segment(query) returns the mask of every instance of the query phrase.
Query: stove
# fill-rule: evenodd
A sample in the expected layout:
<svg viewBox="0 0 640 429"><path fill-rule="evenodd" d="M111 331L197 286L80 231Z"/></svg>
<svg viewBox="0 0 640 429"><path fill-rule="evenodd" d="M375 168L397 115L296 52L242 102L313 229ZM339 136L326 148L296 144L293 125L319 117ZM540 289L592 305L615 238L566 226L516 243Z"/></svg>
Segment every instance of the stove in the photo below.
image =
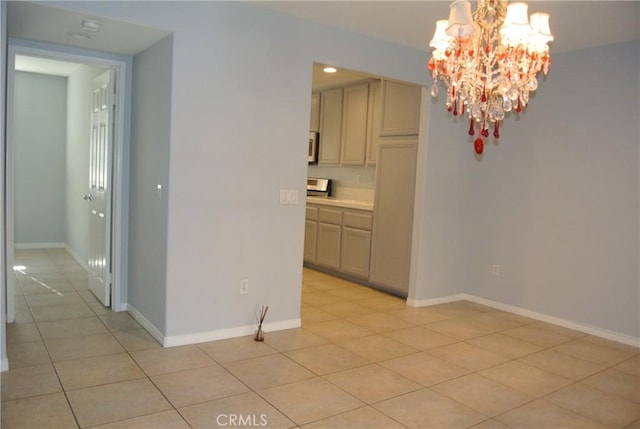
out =
<svg viewBox="0 0 640 429"><path fill-rule="evenodd" d="M332 193L332 184L331 179L319 178L313 178L309 177L307 180L307 196L326 197L330 197Z"/></svg>

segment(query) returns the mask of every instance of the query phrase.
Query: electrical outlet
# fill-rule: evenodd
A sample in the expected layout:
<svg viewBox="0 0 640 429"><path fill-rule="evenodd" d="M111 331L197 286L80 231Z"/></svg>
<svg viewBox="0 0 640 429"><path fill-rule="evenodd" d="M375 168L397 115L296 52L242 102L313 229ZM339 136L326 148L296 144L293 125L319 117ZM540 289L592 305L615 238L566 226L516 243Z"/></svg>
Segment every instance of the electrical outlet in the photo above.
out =
<svg viewBox="0 0 640 429"><path fill-rule="evenodd" d="M248 294L249 292L249 280L247 279L241 279L240 284L240 294Z"/></svg>
<svg viewBox="0 0 640 429"><path fill-rule="evenodd" d="M492 265L492 275L497 276L501 275L500 274L500 265Z"/></svg>

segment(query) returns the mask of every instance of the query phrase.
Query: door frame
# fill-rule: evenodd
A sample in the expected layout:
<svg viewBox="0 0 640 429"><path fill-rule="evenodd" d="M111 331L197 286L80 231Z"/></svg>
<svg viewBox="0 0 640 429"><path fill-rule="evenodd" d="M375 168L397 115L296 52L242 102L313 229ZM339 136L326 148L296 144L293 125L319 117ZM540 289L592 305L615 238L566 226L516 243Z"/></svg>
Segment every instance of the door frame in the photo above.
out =
<svg viewBox="0 0 640 429"><path fill-rule="evenodd" d="M116 70L116 113L115 117L116 129L113 142L111 197L111 260L112 267L111 274L111 310L116 311L126 311L127 303L128 215L129 142L131 97L131 58L64 46L14 39L9 39L7 59L6 128L7 135L5 157L5 239L3 244L5 248L5 267L3 275L6 287L6 308L7 322L13 322L15 318L15 276L12 275L14 255L14 213L15 205L13 168L15 152L14 125L14 103L15 59L16 55L29 56L96 66Z"/></svg>

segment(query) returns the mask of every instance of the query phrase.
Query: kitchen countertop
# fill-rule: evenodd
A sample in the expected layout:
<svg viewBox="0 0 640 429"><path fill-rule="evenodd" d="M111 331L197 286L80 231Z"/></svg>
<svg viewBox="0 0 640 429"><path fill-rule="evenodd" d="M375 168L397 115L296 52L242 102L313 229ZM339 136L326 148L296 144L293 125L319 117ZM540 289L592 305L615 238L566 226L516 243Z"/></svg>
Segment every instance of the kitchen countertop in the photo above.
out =
<svg viewBox="0 0 640 429"><path fill-rule="evenodd" d="M333 197L321 197L307 196L306 199L307 203L339 207L357 209L362 210L373 211L374 205L373 203L365 201L353 200L338 199Z"/></svg>

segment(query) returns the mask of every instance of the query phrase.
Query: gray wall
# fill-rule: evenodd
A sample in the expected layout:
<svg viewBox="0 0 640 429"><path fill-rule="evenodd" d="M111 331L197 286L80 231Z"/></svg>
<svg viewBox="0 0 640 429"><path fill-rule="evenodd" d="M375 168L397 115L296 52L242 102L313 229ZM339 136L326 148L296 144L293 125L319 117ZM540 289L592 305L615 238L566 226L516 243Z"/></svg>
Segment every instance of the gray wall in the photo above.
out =
<svg viewBox="0 0 640 429"><path fill-rule="evenodd" d="M304 194L307 172L306 148L313 62L331 62L340 66L413 82L421 82L428 53L302 21L242 2L174 2L130 3L78 2L51 4L88 13L169 30L174 32L171 97L170 162L166 272L166 336L176 336L229 329L255 324L254 309L264 304L271 306L268 322L293 321L299 318L304 230L304 205L279 205L279 189L295 189ZM152 249L145 246L154 267L162 266L165 260ZM244 277L250 279L249 295L239 295L239 283ZM161 323L148 311L141 312L154 323ZM153 126L162 126L162 120L156 120ZM163 289L161 284L148 286Z"/></svg>
<svg viewBox="0 0 640 429"><path fill-rule="evenodd" d="M313 61L421 84L430 81L425 65L430 54L288 17L242 2L164 2L143 4L96 2L56 3L52 5L174 31L171 100L170 158L165 335L186 335L253 324L255 306L270 304L269 321L283 321L299 317L304 215L304 205L279 206L278 189L304 189L307 168L306 146ZM418 262L421 280L414 290L416 300L465 292L629 335L638 335L638 201L637 105L628 100L637 94L637 44L634 49L614 46L611 53L621 65L602 67L601 50L555 55L552 70L523 116L506 121L498 147L488 143L483 160L476 159L464 125L447 118L442 100L430 109L428 145L420 162L426 163L419 240L424 253ZM250 294L241 296L237 289L241 278L250 278ZM490 276L491 264L502 264L501 277ZM153 255L153 266L163 265L163 255ZM613 92L622 98L614 104L609 97Z"/></svg>
<svg viewBox="0 0 640 429"><path fill-rule="evenodd" d="M104 69L90 66L82 65L68 77L67 92L67 135L66 158L66 173L65 184L66 188L65 225L65 243L82 261L86 262L88 254L89 209L87 203L80 197L88 191L90 127L92 102L93 79L102 73Z"/></svg>
<svg viewBox="0 0 640 429"><path fill-rule="evenodd" d="M65 163L67 78L22 72L15 72L15 105L14 109L15 141L15 245L34 243L63 243L65 239Z"/></svg>
<svg viewBox="0 0 640 429"><path fill-rule="evenodd" d="M165 329L166 301L167 204L168 200L171 92L172 37L167 37L135 57L133 64L132 125L130 160L129 264L128 296L130 304L138 310L163 333ZM163 188L160 195L157 188L158 184Z"/></svg>
<svg viewBox="0 0 640 429"><path fill-rule="evenodd" d="M639 165L640 132L637 121L640 117L639 62L640 43L632 42L554 55L552 68L547 79L541 83L525 114L506 122L499 146L490 145L485 150L485 158L471 170L473 189L476 196L473 224L477 235L467 265L475 281L468 283L467 292L576 322L636 337L640 336ZM491 264L501 264L500 277L491 276Z"/></svg>
<svg viewBox="0 0 640 429"><path fill-rule="evenodd" d="M482 158L474 156L471 138L466 135L467 124L452 119L446 111L442 99L431 107L424 224L418 238L427 249L421 270L425 286L416 291L420 300L463 292L577 323L637 338L639 334L639 141L639 43L635 42L556 54L548 78L541 80L538 90L523 114L506 118L498 144L490 138ZM500 276L493 276L491 267L500 264ZM603 70L602 64L613 65Z"/></svg>

